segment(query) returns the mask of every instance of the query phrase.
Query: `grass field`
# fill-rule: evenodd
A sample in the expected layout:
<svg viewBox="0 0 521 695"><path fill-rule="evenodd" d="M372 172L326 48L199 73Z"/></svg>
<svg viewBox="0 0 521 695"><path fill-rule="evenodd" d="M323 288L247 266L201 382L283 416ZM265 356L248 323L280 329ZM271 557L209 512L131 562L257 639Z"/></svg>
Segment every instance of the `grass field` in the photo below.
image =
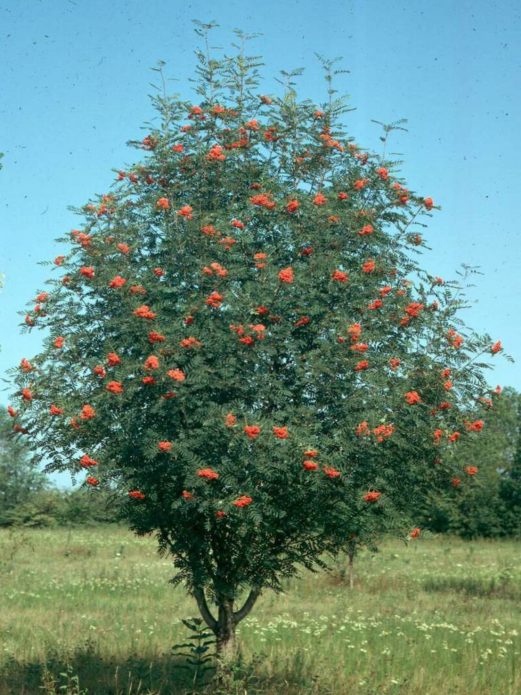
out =
<svg viewBox="0 0 521 695"><path fill-rule="evenodd" d="M408 545L395 541L386 541L377 555L363 553L357 561L355 589L350 590L340 561L331 573L307 574L286 584L287 593L277 596L267 592L238 630L243 654L240 666L209 693L246 695L257 693L365 695L521 695L521 543L511 542L466 542L445 538L423 538ZM172 573L170 562L157 556L153 539L132 537L125 529L110 528L0 532L0 695L64 694L69 695L177 694L190 692L186 672L180 669L170 647L188 635L180 620L197 614L190 599L167 583Z"/></svg>

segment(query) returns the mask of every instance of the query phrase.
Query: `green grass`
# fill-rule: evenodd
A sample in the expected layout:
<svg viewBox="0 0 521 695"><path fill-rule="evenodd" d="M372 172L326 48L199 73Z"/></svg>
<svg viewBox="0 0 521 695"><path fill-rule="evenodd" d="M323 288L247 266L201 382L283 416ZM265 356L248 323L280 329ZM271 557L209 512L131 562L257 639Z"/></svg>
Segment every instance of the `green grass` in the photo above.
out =
<svg viewBox="0 0 521 695"><path fill-rule="evenodd" d="M521 544L511 541L470 543L448 538L423 538L407 546L397 541L386 541L377 555L362 554L356 563L357 581L353 591L342 578L342 562L330 573L307 574L287 582L284 595L264 594L249 618L238 627L243 660L225 681L207 692L248 695L256 693L367 695L519 695L521 691ZM178 668L170 647L188 635L179 619L197 615L193 602L167 582L173 573L170 560L157 557L154 540L134 537L124 530L112 528L0 532L0 695L66 694L111 695L170 695L190 692L186 672Z"/></svg>

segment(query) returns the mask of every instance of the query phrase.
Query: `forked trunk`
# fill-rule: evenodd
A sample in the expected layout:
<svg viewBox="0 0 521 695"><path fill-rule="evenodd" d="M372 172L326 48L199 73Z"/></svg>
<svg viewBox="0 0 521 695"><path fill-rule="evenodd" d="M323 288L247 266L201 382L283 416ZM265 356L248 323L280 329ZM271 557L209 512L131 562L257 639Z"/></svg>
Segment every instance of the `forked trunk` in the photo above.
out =
<svg viewBox="0 0 521 695"><path fill-rule="evenodd" d="M261 589L257 587L251 590L242 607L234 612L234 602L232 598L218 595L217 600L218 615L215 619L208 605L203 587L194 587L193 593L196 600L202 617L216 637L216 648L217 654L223 662L232 660L236 653L235 631L237 624L248 615L260 594Z"/></svg>

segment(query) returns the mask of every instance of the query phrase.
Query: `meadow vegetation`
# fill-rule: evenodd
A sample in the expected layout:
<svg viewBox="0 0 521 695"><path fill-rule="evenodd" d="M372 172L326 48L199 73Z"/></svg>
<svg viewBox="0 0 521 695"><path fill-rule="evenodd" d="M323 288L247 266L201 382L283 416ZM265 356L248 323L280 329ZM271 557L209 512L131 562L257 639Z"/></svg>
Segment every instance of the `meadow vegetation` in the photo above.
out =
<svg viewBox="0 0 521 695"><path fill-rule="evenodd" d="M237 664L217 683L207 686L202 678L196 680L171 647L190 636L180 620L196 614L196 606L183 590L167 584L173 573L171 560L158 557L154 538L137 538L124 529L112 526L99 528L7 530L0 531L0 580L3 600L0 615L0 695L64 694L69 695L161 695L196 692L249 694L262 693L361 695L437 695L441 693L468 695L517 695L521 690L521 558L517 541L466 541L446 536L422 538L406 544L394 539L385 541L377 554L362 552L356 561L356 587L350 591L344 559L331 563L331 572L309 573L287 580L284 594L267 593L260 598L257 611L239 625L241 652Z"/></svg>

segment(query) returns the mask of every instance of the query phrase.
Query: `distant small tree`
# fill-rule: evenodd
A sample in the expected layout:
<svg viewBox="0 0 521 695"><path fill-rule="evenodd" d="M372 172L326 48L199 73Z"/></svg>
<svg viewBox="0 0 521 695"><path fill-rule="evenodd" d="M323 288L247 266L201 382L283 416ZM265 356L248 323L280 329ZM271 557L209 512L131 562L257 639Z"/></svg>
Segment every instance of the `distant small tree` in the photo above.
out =
<svg viewBox="0 0 521 695"><path fill-rule="evenodd" d="M47 476L37 468L32 459L29 447L27 442L15 436L11 419L5 411L0 411L0 525L6 525L12 523L14 513L17 507L25 503L36 494L44 490L48 485Z"/></svg>
<svg viewBox="0 0 521 695"><path fill-rule="evenodd" d="M17 370L16 426L26 428L52 470L87 471L86 486L119 490L125 496L124 515L137 534L156 533L161 551L172 554L177 576L192 594L221 651L232 645L237 624L249 614L263 589L281 590L281 581L303 567L323 567L325 554L340 551L368 513L384 518L386 510L401 509L419 492L451 477L451 465L442 454L480 426L465 427L460 410L486 388L476 356L501 347L464 329L457 315L461 304L454 286L422 270L414 260L423 243L420 220L435 207L432 199L412 194L392 171L396 163L361 150L346 133L341 119L348 110L333 88L334 63L323 61L328 91L324 105L296 100L295 73L282 73L282 96L259 94L258 59L244 55L242 34L237 56L218 59L198 51L197 104L161 93L153 99L161 121L133 145L147 155L143 161L118 173L114 189L79 210L84 222L65 240L73 245L53 263L66 274L49 282L50 291L38 293L25 319L26 329L46 328L43 351ZM447 392L449 377L456 387Z"/></svg>
<svg viewBox="0 0 521 695"><path fill-rule="evenodd" d="M339 576L342 581L346 580L351 590L355 585L355 561L361 551L366 550L374 553L378 551L378 544L385 531L396 531L399 524L404 522L402 518L397 519L388 508L380 509L381 514L377 514L370 508L366 510L361 509L356 521L345 540L343 548L343 553L339 553Z"/></svg>

